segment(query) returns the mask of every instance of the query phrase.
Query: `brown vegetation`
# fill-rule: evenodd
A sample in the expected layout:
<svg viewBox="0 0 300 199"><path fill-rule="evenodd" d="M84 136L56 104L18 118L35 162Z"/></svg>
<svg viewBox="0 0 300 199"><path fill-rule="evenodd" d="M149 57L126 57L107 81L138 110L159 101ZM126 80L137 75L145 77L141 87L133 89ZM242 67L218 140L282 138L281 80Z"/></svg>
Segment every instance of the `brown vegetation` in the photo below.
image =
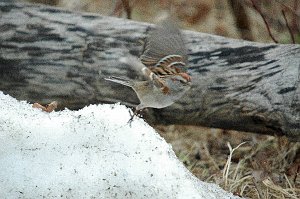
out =
<svg viewBox="0 0 300 199"><path fill-rule="evenodd" d="M229 1L217 0L212 1L206 0L156 0L152 1L142 0L117 0L113 1L103 0L57 0L53 1L45 0L27 0L27 1L60 6L79 11L95 12L104 15L113 15L119 17L124 17L139 21L155 22L158 16L167 11L173 13L181 22L182 26L193 30L230 37L262 42L268 42L291 43L300 43L300 16L299 12L300 8L300 3L296 0L286 0L288 1L277 0L269 1L265 0L261 1L253 0L227 0Z"/></svg>
<svg viewBox="0 0 300 199"><path fill-rule="evenodd" d="M185 164L187 168L199 178L204 181L216 183L226 190L243 197L250 198L299 198L300 194L300 143L291 143L286 138L261 135L231 131L227 131L216 129L201 128L193 126L157 126L156 128L160 133L172 146L180 160Z"/></svg>

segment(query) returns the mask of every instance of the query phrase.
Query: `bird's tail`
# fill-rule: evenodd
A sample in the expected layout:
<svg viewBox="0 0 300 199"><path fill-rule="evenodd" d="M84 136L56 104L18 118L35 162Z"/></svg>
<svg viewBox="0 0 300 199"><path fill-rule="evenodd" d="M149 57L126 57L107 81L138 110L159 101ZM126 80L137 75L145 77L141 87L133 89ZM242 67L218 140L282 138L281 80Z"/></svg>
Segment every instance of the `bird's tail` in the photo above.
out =
<svg viewBox="0 0 300 199"><path fill-rule="evenodd" d="M126 86L131 87L133 86L133 84L132 80L127 79L125 78L113 76L112 76L105 78L105 80L121 84Z"/></svg>

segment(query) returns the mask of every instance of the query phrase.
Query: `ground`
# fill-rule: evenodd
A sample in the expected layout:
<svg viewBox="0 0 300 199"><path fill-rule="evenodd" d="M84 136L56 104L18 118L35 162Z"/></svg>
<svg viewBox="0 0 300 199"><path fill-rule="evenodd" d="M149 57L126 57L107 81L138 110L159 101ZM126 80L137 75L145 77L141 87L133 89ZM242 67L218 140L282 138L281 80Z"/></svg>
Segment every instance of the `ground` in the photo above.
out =
<svg viewBox="0 0 300 199"><path fill-rule="evenodd" d="M191 172L203 181L212 182L216 183L226 190L234 193L234 194L248 198L300 198L300 178L299 174L300 168L300 142L290 142L287 138L233 131L227 131L219 129L211 129L202 127L188 126L178 126L172 125L170 126L157 126L155 127L160 133L172 146L177 156L187 167ZM230 165L228 167L228 161L230 153L230 147L234 148L240 145L232 154Z"/></svg>

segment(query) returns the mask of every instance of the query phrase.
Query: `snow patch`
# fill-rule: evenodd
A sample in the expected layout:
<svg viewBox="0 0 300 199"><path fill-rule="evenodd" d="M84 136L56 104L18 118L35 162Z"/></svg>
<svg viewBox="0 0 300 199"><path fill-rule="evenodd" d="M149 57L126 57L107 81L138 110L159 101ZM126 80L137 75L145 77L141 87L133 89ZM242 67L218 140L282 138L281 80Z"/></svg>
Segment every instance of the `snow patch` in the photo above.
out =
<svg viewBox="0 0 300 199"><path fill-rule="evenodd" d="M91 105L78 111L67 110L56 112L46 113L34 108L26 102L17 100L0 92L0 192L1 198L100 198L184 198L235 198L232 194L224 191L216 185L202 182L193 176L176 157L170 145L153 130L149 125L139 118L135 118L132 123L128 124L130 118L129 109L121 105Z"/></svg>

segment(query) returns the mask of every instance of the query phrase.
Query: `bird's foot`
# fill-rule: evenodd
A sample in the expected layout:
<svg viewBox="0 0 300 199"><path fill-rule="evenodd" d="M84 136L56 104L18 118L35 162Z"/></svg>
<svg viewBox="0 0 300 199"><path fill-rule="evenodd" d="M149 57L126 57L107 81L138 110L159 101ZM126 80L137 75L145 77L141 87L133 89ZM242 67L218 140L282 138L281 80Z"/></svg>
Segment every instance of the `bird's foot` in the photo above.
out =
<svg viewBox="0 0 300 199"><path fill-rule="evenodd" d="M129 112L131 117L130 118L128 122L127 122L130 126L133 121L133 119L135 116L139 117L143 116L141 115L142 109L137 110L137 109L133 112L131 111Z"/></svg>

